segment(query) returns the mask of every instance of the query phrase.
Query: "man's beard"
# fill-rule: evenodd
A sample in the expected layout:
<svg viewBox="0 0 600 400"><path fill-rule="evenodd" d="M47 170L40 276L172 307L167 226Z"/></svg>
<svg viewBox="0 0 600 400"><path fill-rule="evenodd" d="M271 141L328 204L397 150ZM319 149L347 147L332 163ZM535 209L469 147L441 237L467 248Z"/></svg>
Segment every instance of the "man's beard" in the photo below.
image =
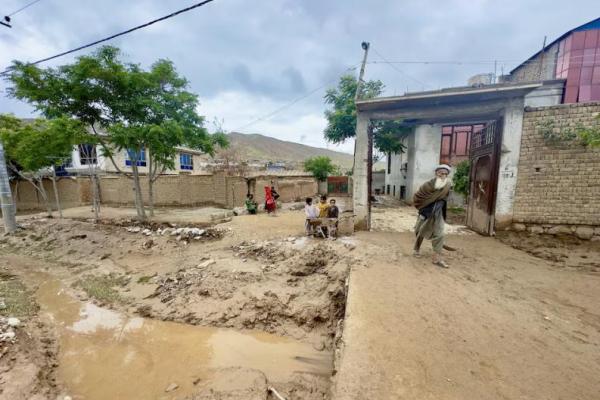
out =
<svg viewBox="0 0 600 400"><path fill-rule="evenodd" d="M434 188L437 190L444 188L446 186L448 179L449 178L444 178L436 177L435 183L434 184Z"/></svg>

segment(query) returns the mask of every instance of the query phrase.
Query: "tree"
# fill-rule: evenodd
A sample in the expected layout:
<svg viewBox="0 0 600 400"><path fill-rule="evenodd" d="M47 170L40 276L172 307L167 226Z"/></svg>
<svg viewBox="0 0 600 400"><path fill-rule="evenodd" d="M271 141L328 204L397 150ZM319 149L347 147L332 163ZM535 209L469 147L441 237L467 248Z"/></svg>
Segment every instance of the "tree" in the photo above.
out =
<svg viewBox="0 0 600 400"><path fill-rule="evenodd" d="M328 122L324 132L326 140L338 144L350 138L354 138L356 133L356 121L357 115L355 101L355 94L357 87L357 79L351 75L344 75L340 79L337 87L328 89L325 96L325 103L330 105L334 108L325 111L325 116ZM374 148L381 152L389 153L403 152L405 147L401 141L413 130L401 121L372 121L374 140ZM359 96L360 99L369 99L379 96L383 92L384 86L380 80L369 80L362 85Z"/></svg>
<svg viewBox="0 0 600 400"><path fill-rule="evenodd" d="M453 190L457 193L461 194L466 197L469 193L470 187L470 163L468 160L464 160L456 165L455 170L453 177Z"/></svg>
<svg viewBox="0 0 600 400"><path fill-rule="evenodd" d="M121 61L119 48L104 46L91 55L79 57L74 63L54 68L41 69L36 66L14 61L9 79L14 84L8 91L12 97L27 101L48 118L63 116L75 118L87 125L118 172L132 178L138 219L146 219L140 183L139 156L143 150L148 153L148 183L150 191L150 212L153 213L153 183L166 169L173 168L177 147L184 146L212 154L217 146L226 146L227 140L223 134L210 135L204 127L204 118L197 114L198 96L186 90L189 84L185 78L179 76L172 63L167 60L159 60L152 65L149 71L143 70L139 65ZM114 161L114 151L126 151L130 157L131 173L123 171ZM101 128L107 134L101 134L97 128Z"/></svg>
<svg viewBox="0 0 600 400"><path fill-rule="evenodd" d="M315 178L319 181L325 181L329 175L335 174L339 173L339 168L333 164L330 158L326 156L317 156L306 159L304 162L304 170L312 173Z"/></svg>
<svg viewBox="0 0 600 400"><path fill-rule="evenodd" d="M48 214L52 216L52 208L49 201L48 196L43 184L43 178L48 177L52 179L57 207L60 211L59 199L54 168L61 165L70 158L73 147L76 143L86 139L86 133L82 124L78 121L66 118L59 118L51 120L37 119L29 123L10 115L0 115L0 136L5 148L7 159L7 164L11 171L21 178L30 182L40 195L45 203Z"/></svg>

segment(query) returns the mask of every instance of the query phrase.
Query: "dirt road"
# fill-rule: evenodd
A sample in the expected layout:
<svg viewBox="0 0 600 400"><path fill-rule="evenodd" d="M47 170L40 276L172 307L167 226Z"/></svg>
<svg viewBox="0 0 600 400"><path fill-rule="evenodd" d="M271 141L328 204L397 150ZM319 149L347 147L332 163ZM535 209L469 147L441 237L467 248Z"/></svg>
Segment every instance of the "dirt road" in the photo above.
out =
<svg viewBox="0 0 600 400"><path fill-rule="evenodd" d="M141 227L127 221L94 225L88 222L28 217L20 220L27 228L14 236L0 238L0 299L6 304L0 315L20 317L22 324L14 330L17 339L0 342L0 399L52 399L67 395L77 400L103 398L102 384L87 383L102 375L98 365L111 365L113 389L118 390L117 378L145 383L140 398L175 399L267 399L267 385L274 385L287 399L320 400L330 398L330 378L334 351L339 357L333 399L497 399L594 399L600 388L597 377L600 370L600 250L596 244L509 236L502 239L483 238L454 225L449 243L460 250L449 255L451 270L439 270L426 259L410 258L412 210L390 207L376 209L374 231L335 241L303 238L303 212L287 211L277 216L240 216L218 226L154 224ZM351 269L348 315L344 315L346 295L345 282ZM344 330L342 351L336 351L342 326ZM170 365L171 353L181 362ZM74 344L82 353L67 350Z"/></svg>
<svg viewBox="0 0 600 400"><path fill-rule="evenodd" d="M452 235L447 242L460 250L447 254L452 268L445 270L433 266L427 257L416 259L411 256L412 234L393 232L358 233L359 248L367 250L368 268L357 268L352 270L344 332L344 346L334 393L336 400L363 399L598 399L600 391L600 249L597 243L581 243L564 246L562 252L586 253L578 265L535 257L505 245L498 240L474 235ZM385 219L387 211L391 218L411 209L383 211L378 217Z"/></svg>

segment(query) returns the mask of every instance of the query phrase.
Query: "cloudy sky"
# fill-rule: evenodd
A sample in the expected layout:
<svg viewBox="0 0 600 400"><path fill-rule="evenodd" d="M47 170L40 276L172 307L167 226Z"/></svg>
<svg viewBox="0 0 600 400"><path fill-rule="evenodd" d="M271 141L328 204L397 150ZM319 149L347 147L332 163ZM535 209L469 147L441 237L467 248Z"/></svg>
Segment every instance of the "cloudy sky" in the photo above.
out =
<svg viewBox="0 0 600 400"><path fill-rule="evenodd" d="M497 59L497 73L506 72L541 48L545 34L550 42L563 33L600 15L598 0L549 1L545 0L367 0L216 0L203 7L117 39L110 43L123 49L129 61L147 66L159 58L170 58L201 98L200 112L208 121L221 120L225 129L251 133L259 133L285 140L351 152L352 143L336 146L326 143L321 134L325 125L323 95L326 87L334 85L340 75L359 64L362 56L361 41L369 41L372 46L366 72L366 79L381 79L386 86L386 95L398 95L411 91L461 85L473 74L493 71ZM29 61L40 59L135 26L197 2L193 0L170 1L150 0L42 0L12 17L13 29L0 26L0 69L4 69L14 59ZM32 110L28 105L5 97L6 82L0 84L0 112L10 112L22 117L31 116ZM31 0L1 0L0 16L10 14ZM74 58L67 56L44 65L52 66L69 62ZM389 61L405 63L391 65L381 62L383 58Z"/></svg>

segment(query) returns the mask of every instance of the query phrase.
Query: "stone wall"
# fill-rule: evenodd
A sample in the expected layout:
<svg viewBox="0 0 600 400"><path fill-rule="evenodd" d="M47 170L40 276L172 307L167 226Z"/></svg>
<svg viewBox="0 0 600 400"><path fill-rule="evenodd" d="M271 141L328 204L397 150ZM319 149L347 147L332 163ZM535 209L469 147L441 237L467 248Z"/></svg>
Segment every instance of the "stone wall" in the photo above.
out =
<svg viewBox="0 0 600 400"><path fill-rule="evenodd" d="M527 82L543 80L550 80L555 79L556 62L560 43L558 42L553 45L545 49L543 57L541 53L530 60L528 60L509 75L505 76L501 79L505 82ZM543 65L540 72L540 62Z"/></svg>
<svg viewBox="0 0 600 400"><path fill-rule="evenodd" d="M587 126L596 123L594 119L600 114L600 102L562 105L549 107L527 108L524 115L520 158L519 162L517 186L514 199L513 222L517 223L517 229L527 229L540 232L555 233L578 233L578 236L587 236L596 229L596 234L600 235L600 186L598 178L600 174L600 149L590 149L575 143L556 145L547 143L538 128L545 120L553 120L555 127L575 127L578 123Z"/></svg>
<svg viewBox="0 0 600 400"><path fill-rule="evenodd" d="M259 204L264 203L264 186L273 181L281 196L280 201L289 202L308 196L314 196L317 192L317 181L309 177L285 177L267 176L258 178L253 185L249 185L244 177L217 175L162 175L154 184L154 204L160 207L189 207L207 205L213 205L229 208L243 206L248 191L255 193L255 197ZM134 193L131 179L120 175L106 175L99 178L101 204L109 206L134 206ZM92 198L90 180L85 177L70 177L58 179L58 190L62 208L81 206L91 204ZM18 211L44 210L45 206L37 191L27 181L11 184ZM52 208L56 210L51 180L45 180L44 186L48 194ZM146 179L142 177L141 183L144 202L148 201L148 185Z"/></svg>

